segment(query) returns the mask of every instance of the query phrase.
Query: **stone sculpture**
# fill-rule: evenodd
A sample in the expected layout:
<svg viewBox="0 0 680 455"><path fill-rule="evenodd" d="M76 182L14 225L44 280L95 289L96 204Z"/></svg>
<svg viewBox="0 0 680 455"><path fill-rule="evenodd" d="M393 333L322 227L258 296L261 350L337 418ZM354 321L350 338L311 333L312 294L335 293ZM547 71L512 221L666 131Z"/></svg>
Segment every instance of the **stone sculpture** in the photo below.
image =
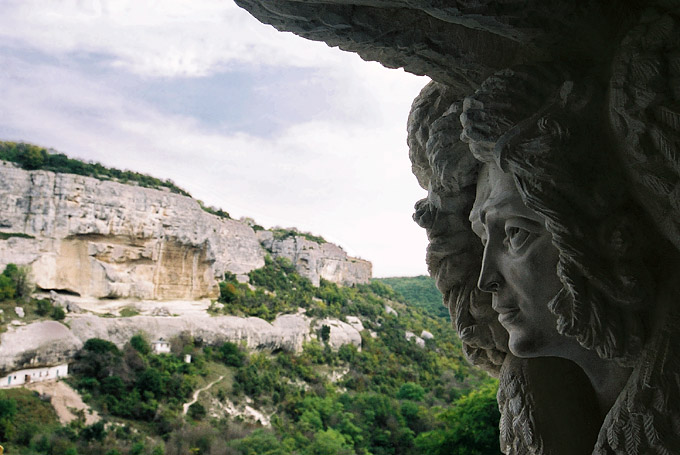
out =
<svg viewBox="0 0 680 455"><path fill-rule="evenodd" d="M638 201L616 151L615 134L607 135L600 90L593 81L576 78L558 69L544 66L507 69L488 79L476 93L463 101L447 100L447 90L435 84L425 89L413 107L410 136L411 153L427 156L430 166L420 176L427 181L431 196L417 204L416 220L429 231L428 265L444 294L469 359L500 376L501 444L505 453L675 453L680 446L677 372L680 365L677 298L678 253Z"/></svg>
<svg viewBox="0 0 680 455"><path fill-rule="evenodd" d="M399 66L434 78L414 102L408 126L408 141L414 173L429 196L416 204L415 220L428 231L428 267L443 295L469 359L500 378L501 448L505 454L680 454L680 107L680 1L604 2L599 0L526 2L491 0L433 2L424 0L308 1L237 1L261 20L312 39L319 39L391 66Z"/></svg>

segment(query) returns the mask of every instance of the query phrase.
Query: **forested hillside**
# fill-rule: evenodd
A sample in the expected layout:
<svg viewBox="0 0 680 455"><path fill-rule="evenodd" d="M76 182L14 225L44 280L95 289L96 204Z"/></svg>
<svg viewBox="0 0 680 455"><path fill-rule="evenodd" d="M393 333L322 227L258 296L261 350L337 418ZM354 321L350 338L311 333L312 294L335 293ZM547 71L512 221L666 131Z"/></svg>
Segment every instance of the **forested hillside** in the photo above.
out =
<svg viewBox="0 0 680 455"><path fill-rule="evenodd" d="M442 305L442 295L436 287L433 279L428 276L417 276L413 277L401 277L379 278L373 279L388 285L404 298L409 305L423 309L433 316L448 318L448 310Z"/></svg>
<svg viewBox="0 0 680 455"><path fill-rule="evenodd" d="M146 337L136 334L122 350L106 340L89 339L71 366L70 382L104 419L88 427L81 418L63 427L36 396L18 389L0 391L0 438L8 453L41 454L178 454L298 455L498 454L498 412L495 401L496 381L466 364L448 319L434 314L402 281L408 299L381 281L346 288L324 281L317 287L298 275L286 260L267 260L266 266L250 273L250 284L241 284L228 275L220 287L222 296L213 306L214 313L249 315L270 319L278 313L304 310L309 316L358 317L363 325L361 350L349 344L336 351L328 345L328 328L324 325L298 355L288 352L249 352L232 342L210 346L188 333L171 340L172 353L154 354ZM196 403L190 403L199 389Z"/></svg>

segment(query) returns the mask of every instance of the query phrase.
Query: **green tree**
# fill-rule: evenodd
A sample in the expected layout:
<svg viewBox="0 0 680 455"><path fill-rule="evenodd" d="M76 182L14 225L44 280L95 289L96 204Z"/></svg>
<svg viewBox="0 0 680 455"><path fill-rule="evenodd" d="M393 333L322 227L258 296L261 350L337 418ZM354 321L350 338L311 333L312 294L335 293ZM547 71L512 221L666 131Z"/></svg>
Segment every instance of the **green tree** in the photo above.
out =
<svg viewBox="0 0 680 455"><path fill-rule="evenodd" d="M425 395L425 391L423 387L418 384L411 382L405 382L400 388L397 394L397 399L404 399L416 401L421 401Z"/></svg>
<svg viewBox="0 0 680 455"><path fill-rule="evenodd" d="M12 278L15 284L16 290L16 296L25 299L29 298L34 291L35 287L31 277L31 271L30 267L26 266L19 266L17 271Z"/></svg>
<svg viewBox="0 0 680 455"><path fill-rule="evenodd" d="M38 299L40 300L36 300L36 313L41 316L45 316L51 312L52 308L52 304L49 300L45 299Z"/></svg>
<svg viewBox="0 0 680 455"><path fill-rule="evenodd" d="M239 348L235 343L229 342L225 342L218 350L218 356L226 365L236 367L241 367L244 363L246 356L246 354L242 351Z"/></svg>
<svg viewBox="0 0 680 455"><path fill-rule="evenodd" d="M236 287L233 283L223 281L219 283L220 294L219 301L225 303L231 303L238 299L239 295L238 289Z"/></svg>
<svg viewBox="0 0 680 455"><path fill-rule="evenodd" d="M13 299L15 295L15 287L14 283L11 278L3 274L0 277L0 301Z"/></svg>
<svg viewBox="0 0 680 455"><path fill-rule="evenodd" d="M87 339L83 347L76 355L75 361L72 368L74 373L86 377L94 378L100 380L113 374L117 371L121 363L121 353L115 345L109 341L97 338Z"/></svg>
<svg viewBox="0 0 680 455"><path fill-rule="evenodd" d="M148 355L151 351L151 347L147 339L141 334L138 334L133 336L130 340L130 345L138 352L143 355Z"/></svg>
<svg viewBox="0 0 680 455"><path fill-rule="evenodd" d="M207 414L206 410L204 406L197 402L192 404L189 406L188 413L189 417L195 420L202 420Z"/></svg>
<svg viewBox="0 0 680 455"><path fill-rule="evenodd" d="M281 443L272 432L262 429L258 429L249 435L249 436L238 441L236 448L241 455L289 455L288 451L284 450Z"/></svg>
<svg viewBox="0 0 680 455"><path fill-rule="evenodd" d="M15 400L11 398L0 398L0 440L8 440L12 435L13 431L12 421L17 412L17 404Z"/></svg>
<svg viewBox="0 0 680 455"><path fill-rule="evenodd" d="M86 427L80 432L80 437L87 441L95 440L98 441L102 441L106 435L105 422L100 420L100 421Z"/></svg>
<svg viewBox="0 0 680 455"><path fill-rule="evenodd" d="M40 169L44 163L47 157L47 153L45 150L33 145L27 144L18 144L17 149L19 153L19 162L24 169L31 170Z"/></svg>
<svg viewBox="0 0 680 455"><path fill-rule="evenodd" d="M50 314L51 318L55 320L61 320L65 319L65 313L64 309L58 306L54 306Z"/></svg>
<svg viewBox="0 0 680 455"><path fill-rule="evenodd" d="M352 447L341 433L331 428L317 432L312 443L304 453L307 455L351 455L354 453Z"/></svg>
<svg viewBox="0 0 680 455"><path fill-rule="evenodd" d="M328 325L322 325L322 326L319 331L319 334L321 341L327 344L329 342L331 329Z"/></svg>
<svg viewBox="0 0 680 455"><path fill-rule="evenodd" d="M18 298L27 299L34 290L34 286L31 279L31 269L27 266L17 266L11 263L6 265L6 267L2 274L5 277L10 279L14 287L14 296ZM4 287L0 281L0 288Z"/></svg>
<svg viewBox="0 0 680 455"><path fill-rule="evenodd" d="M472 392L456 401L452 407L436 416L444 427L421 434L415 439L415 444L422 454L431 455L485 455L500 454L498 428L500 416L496 400L497 385L490 384Z"/></svg>
<svg viewBox="0 0 680 455"><path fill-rule="evenodd" d="M91 338L86 341L83 347L84 350L95 353L112 353L118 355L120 354L120 352L114 343L110 342L110 341L97 338Z"/></svg>
<svg viewBox="0 0 680 455"><path fill-rule="evenodd" d="M162 397L165 393L165 386L163 376L160 371L155 368L146 368L138 377L136 383L136 388L143 392L147 391L152 393L156 397Z"/></svg>

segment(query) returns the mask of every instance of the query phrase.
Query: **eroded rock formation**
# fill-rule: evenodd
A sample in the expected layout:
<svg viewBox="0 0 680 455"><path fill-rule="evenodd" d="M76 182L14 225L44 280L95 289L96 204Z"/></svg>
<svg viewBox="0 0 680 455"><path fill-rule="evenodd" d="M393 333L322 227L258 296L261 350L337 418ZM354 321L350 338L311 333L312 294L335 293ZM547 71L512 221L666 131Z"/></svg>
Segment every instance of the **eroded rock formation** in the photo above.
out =
<svg viewBox="0 0 680 455"><path fill-rule="evenodd" d="M96 298L132 298L166 300L191 300L218 295L217 282L227 271L243 277L250 271L264 265L265 251L251 227L239 221L219 218L202 210L196 200L178 194L81 176L40 171L26 171L0 161L0 232L25 234L33 238L14 236L0 242L0 268L9 262L30 265L38 288L63 291ZM287 255L296 265L300 273L318 284L319 277L345 284L369 281L371 269L370 262L348 257L338 246L293 239L298 248L288 248L287 242L270 244L274 255Z"/></svg>
<svg viewBox="0 0 680 455"><path fill-rule="evenodd" d="M372 264L368 261L357 258L349 257L343 249L331 243L318 243L307 239L302 236L294 236L279 240L275 239L270 231L259 231L257 235L264 247L271 252L274 257L285 257L291 261L300 275L310 279L314 285L318 287L321 278L343 285L351 285L357 283L368 283L372 275Z"/></svg>
<svg viewBox="0 0 680 455"><path fill-rule="evenodd" d="M286 314L278 317L271 323L256 317L215 316L167 317L139 316L124 318L103 318L92 315L76 315L68 319L68 326L55 321L40 322L18 327L11 327L0 336L0 375L21 368L39 365L55 365L69 360L89 338L99 338L109 340L122 348L135 334L143 333L151 340L162 338L169 340L185 332L209 345L231 341L254 350L281 350L298 353L302 351L302 345L312 339L321 325L327 325L331 328L328 343L334 350L346 344L352 344L361 349L361 336L357 328L338 320L328 319L316 322L302 314Z"/></svg>

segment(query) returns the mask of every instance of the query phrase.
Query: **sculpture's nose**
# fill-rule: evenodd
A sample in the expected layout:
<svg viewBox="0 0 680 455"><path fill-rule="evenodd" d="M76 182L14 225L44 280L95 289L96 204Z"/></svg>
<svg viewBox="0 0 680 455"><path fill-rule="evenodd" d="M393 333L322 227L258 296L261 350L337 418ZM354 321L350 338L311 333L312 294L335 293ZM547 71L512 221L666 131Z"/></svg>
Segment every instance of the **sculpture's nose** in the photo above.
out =
<svg viewBox="0 0 680 455"><path fill-rule="evenodd" d="M493 293L498 291L503 281L503 278L499 270L492 244L488 243L485 247L480 273L477 285L481 291Z"/></svg>

